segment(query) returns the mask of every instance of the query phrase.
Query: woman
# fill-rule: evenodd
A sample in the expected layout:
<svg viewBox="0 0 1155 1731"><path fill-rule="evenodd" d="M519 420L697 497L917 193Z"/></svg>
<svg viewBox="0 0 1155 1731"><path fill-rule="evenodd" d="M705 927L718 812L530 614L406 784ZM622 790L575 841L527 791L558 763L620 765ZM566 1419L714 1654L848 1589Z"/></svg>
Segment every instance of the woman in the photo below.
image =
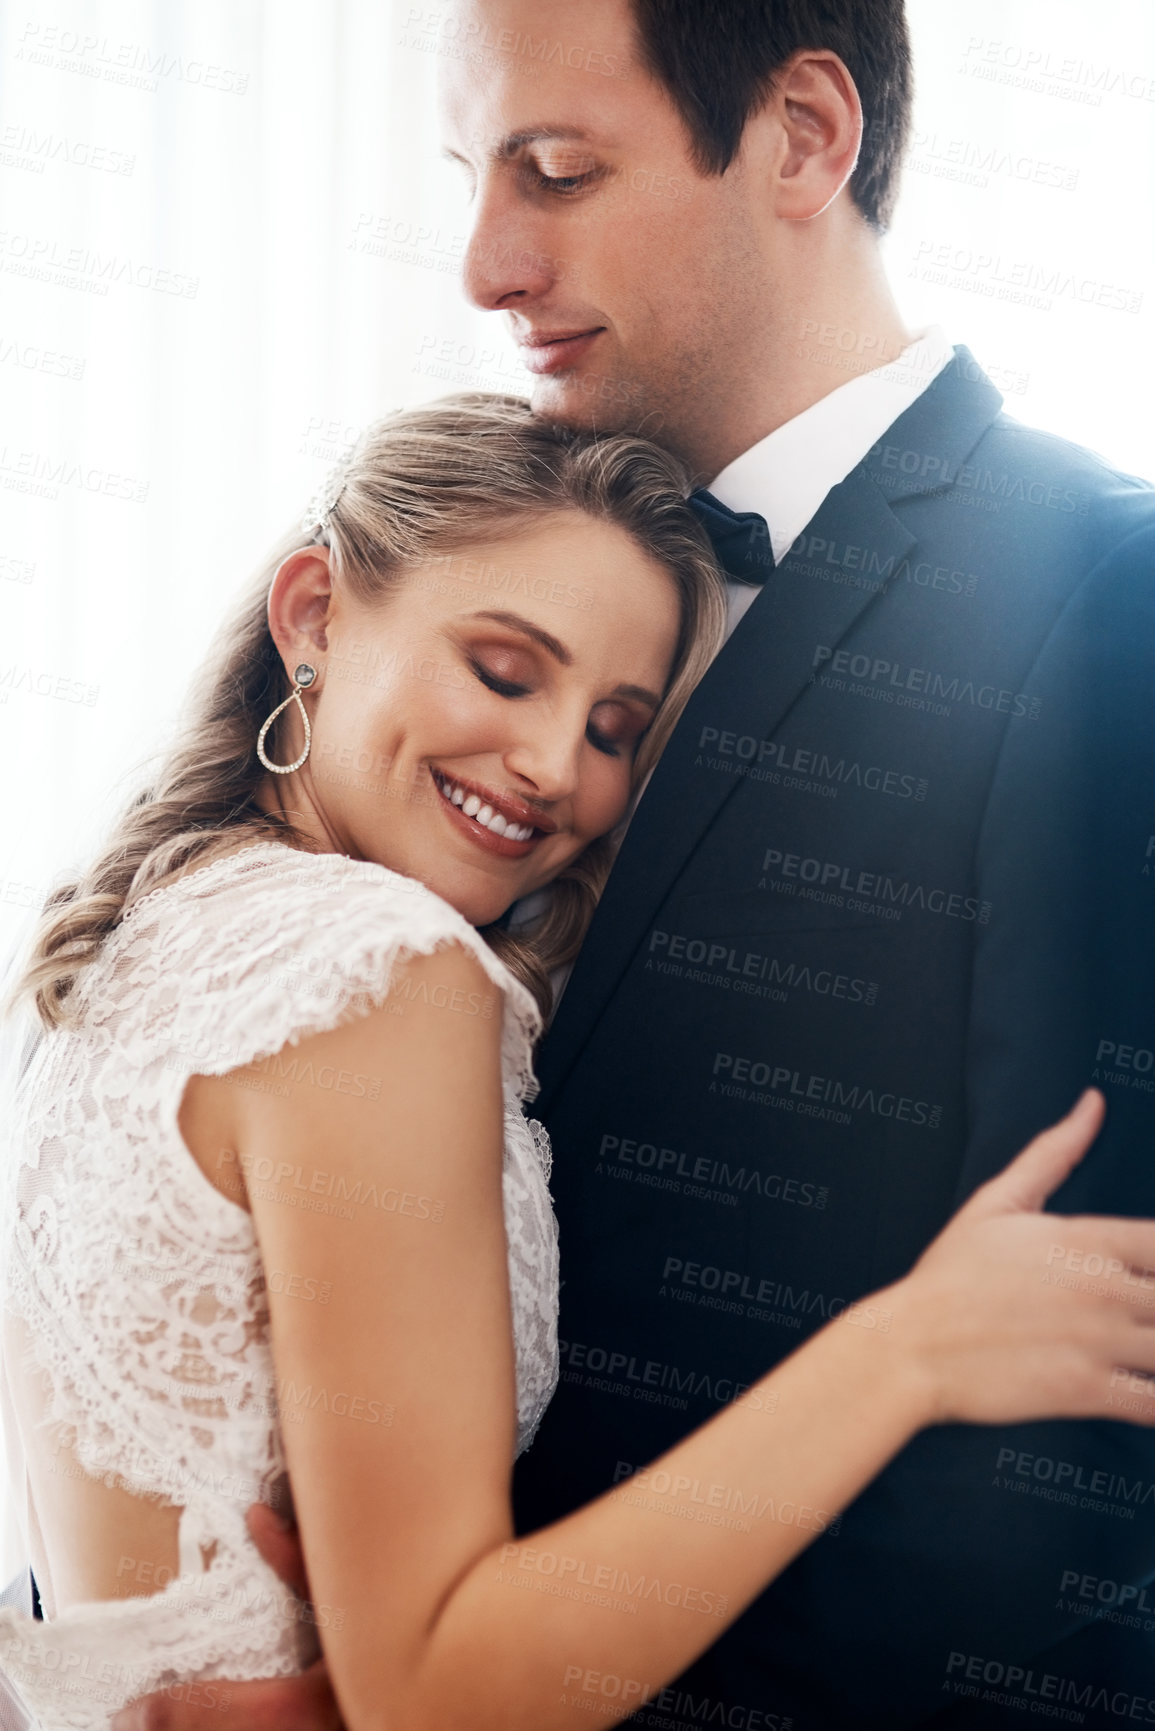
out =
<svg viewBox="0 0 1155 1731"><path fill-rule="evenodd" d="M528 1540L512 1542L510 1461L531 1439L557 1378L557 1267L545 1135L522 1117L550 971L573 955L608 866L608 840L720 637L723 593L675 461L639 440L576 435L535 421L517 400L464 397L392 417L366 437L304 531L283 544L218 647L182 744L86 876L53 896L22 983L46 1026L15 1113L5 1337L12 1426L24 1444L29 1543L47 1622L2 1613L0 1663L43 1725L102 1726L124 1701L162 1685L293 1673L316 1656L316 1630L255 1551L243 1514L290 1473L325 1655L348 1726L549 1728L579 1722L589 1698L569 1685L587 1672L626 1678L609 1720L676 1675L922 1425L1108 1413L1113 1369L1155 1370L1155 1340L1123 1272L1155 1263L1155 1227L1128 1221L1063 1221L1064 1243L1112 1257L1117 1276L1079 1287L1042 1281L1056 1226L1037 1212L1094 1136L1102 1103L1092 1095L964 1208L905 1280L849 1312L656 1464L673 1498L628 1484ZM748 1528L680 1519L677 1485L727 1485L760 1511ZM549 908L525 937L497 925L510 905L550 884ZM776 1519L783 1500L814 1512L807 1522Z"/></svg>

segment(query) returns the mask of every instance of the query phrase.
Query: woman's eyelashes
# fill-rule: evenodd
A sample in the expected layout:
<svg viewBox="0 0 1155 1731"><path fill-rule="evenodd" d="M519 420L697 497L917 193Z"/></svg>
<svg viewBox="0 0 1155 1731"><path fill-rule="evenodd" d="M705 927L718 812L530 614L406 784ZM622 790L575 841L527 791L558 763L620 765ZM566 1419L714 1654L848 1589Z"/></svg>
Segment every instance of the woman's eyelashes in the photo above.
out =
<svg viewBox="0 0 1155 1731"><path fill-rule="evenodd" d="M602 703L596 709L610 712L600 724L591 717L586 729L586 737L593 747L605 756L620 757L623 751L635 749L646 728L649 718L640 718L624 705ZM469 666L480 683L500 697L515 700L533 695L533 685L505 677L479 659L470 657Z"/></svg>
<svg viewBox="0 0 1155 1731"><path fill-rule="evenodd" d="M529 695L532 687L502 677L478 661L472 661L470 665L472 670L481 683L500 696L513 699Z"/></svg>
<svg viewBox="0 0 1155 1731"><path fill-rule="evenodd" d="M648 725L649 717L643 718L627 706L610 703L604 703L597 706L597 710L617 712L614 720L598 724L592 717L587 727L587 738L594 747L608 756L619 757L625 752L632 754L636 749Z"/></svg>
<svg viewBox="0 0 1155 1731"><path fill-rule="evenodd" d="M592 721L587 725L586 737L590 744L598 751L607 756L616 758L621 755L621 747L596 727Z"/></svg>

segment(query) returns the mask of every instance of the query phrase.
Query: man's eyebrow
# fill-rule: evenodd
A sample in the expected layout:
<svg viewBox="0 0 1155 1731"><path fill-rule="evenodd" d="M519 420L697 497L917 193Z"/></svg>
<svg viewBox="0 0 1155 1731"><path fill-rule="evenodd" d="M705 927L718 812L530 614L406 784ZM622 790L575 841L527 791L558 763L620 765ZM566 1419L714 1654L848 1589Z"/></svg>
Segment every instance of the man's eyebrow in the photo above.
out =
<svg viewBox="0 0 1155 1731"><path fill-rule="evenodd" d="M585 129L578 127L541 125L528 127L508 134L487 153L490 159L496 161L507 161L527 145L540 142L561 141L591 142L591 136ZM468 165L467 159L447 146L442 153L448 159Z"/></svg>
<svg viewBox="0 0 1155 1731"><path fill-rule="evenodd" d="M572 665L572 654L560 641L535 623L513 612L498 610L486 610L471 614L472 618L489 620L517 630L541 645L562 666Z"/></svg>

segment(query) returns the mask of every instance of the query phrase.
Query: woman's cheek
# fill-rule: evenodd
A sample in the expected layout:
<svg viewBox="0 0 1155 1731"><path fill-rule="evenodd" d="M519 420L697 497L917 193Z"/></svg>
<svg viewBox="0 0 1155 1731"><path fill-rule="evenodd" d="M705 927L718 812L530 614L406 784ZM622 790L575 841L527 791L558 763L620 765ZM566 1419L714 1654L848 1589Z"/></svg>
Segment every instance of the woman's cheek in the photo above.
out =
<svg viewBox="0 0 1155 1731"><path fill-rule="evenodd" d="M485 733L495 731L492 715L487 720L485 707L464 681L461 669L430 660L415 663L414 670L392 681L388 689L375 694L371 725L376 739L387 743L390 755L399 751L414 761L478 749ZM469 681L479 694L486 695L476 681Z"/></svg>
<svg viewBox="0 0 1155 1731"><path fill-rule="evenodd" d="M628 804L630 789L630 766L627 758L613 759L602 756L599 764L589 775L578 818L580 828L588 842L612 830L624 815Z"/></svg>
<svg viewBox="0 0 1155 1731"><path fill-rule="evenodd" d="M455 743L451 749L468 749L475 738L479 743L500 728L503 718L508 732L508 717L502 717L491 693L459 667L446 667L444 682L426 692L424 708L430 724L430 737L444 738L447 734ZM435 745L432 750L445 750L445 745Z"/></svg>
<svg viewBox="0 0 1155 1731"><path fill-rule="evenodd" d="M357 704L355 696L346 714L342 731L346 742L357 739L362 751L371 753L380 762L390 765L403 746L406 730L406 717L398 702L398 693L374 692L374 703Z"/></svg>

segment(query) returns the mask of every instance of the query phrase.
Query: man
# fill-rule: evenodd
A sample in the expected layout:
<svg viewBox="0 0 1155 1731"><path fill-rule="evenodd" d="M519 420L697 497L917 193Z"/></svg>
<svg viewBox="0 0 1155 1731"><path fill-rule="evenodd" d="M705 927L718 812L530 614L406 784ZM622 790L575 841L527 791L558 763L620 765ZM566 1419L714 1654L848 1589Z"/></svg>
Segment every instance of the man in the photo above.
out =
<svg viewBox="0 0 1155 1731"><path fill-rule="evenodd" d="M961 1199L1094 1079L1108 1093L1108 1129L1055 1208L1152 1214L1151 899L1155 866L1155 737L1150 712L1155 494L1074 447L1015 426L969 353L906 330L878 262L908 126L911 68L901 0L582 0L471 0L457 11L445 82L446 143L475 188L465 288L478 306L508 314L545 416L651 433L676 449L713 493L701 506L733 582L730 639L692 701L639 807L543 1051L540 1113L551 1130L564 1261L562 1386L518 1481L520 1523L538 1527L642 1467L844 1306L903 1272ZM1052 1424L924 1434L683 1679L637 1714L638 1725L845 1728L1019 1726L1025 1711L1092 1725L1155 1721L1149 1581L1155 1574L1155 1447L1126 1425ZM169 1702L155 1724L332 1724L321 1672L302 1683L251 1686L207 1718ZM699 1487L701 1519L743 1519L741 1487ZM1054 1278L1095 1279L1070 1263L1056 1219ZM804 1524L815 1515L785 1504L772 1517Z"/></svg>

